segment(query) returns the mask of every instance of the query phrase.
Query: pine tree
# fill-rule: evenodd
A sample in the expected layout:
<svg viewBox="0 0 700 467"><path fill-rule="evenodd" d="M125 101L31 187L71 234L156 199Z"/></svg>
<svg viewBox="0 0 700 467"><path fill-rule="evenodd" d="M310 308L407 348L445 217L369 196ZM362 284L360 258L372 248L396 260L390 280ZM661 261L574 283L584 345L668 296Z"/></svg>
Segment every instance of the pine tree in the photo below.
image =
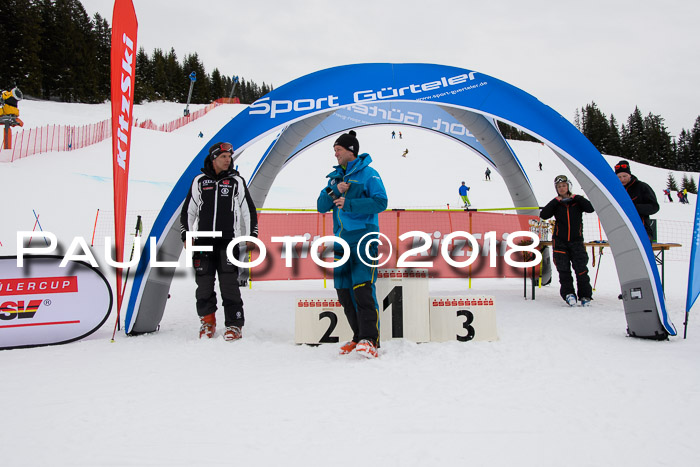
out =
<svg viewBox="0 0 700 467"><path fill-rule="evenodd" d="M680 190L684 190L688 188L689 180L686 174L684 172L681 184Z"/></svg>
<svg viewBox="0 0 700 467"><path fill-rule="evenodd" d="M170 101L185 103L189 87L189 80L187 77L189 73L185 73L177 58L174 48L171 48L165 60L164 69L164 84L167 90L164 99Z"/></svg>
<svg viewBox="0 0 700 467"><path fill-rule="evenodd" d="M153 89L153 96L154 100L163 100L165 101L174 100L170 90L169 75L166 70L166 60L161 49L157 48L153 51L151 60L152 76L152 80L151 84Z"/></svg>
<svg viewBox="0 0 700 467"><path fill-rule="evenodd" d="M212 72L211 77L211 81L212 101L223 97L228 97L226 90L226 81L221 74L217 67Z"/></svg>
<svg viewBox="0 0 700 467"><path fill-rule="evenodd" d="M697 186L693 176L691 175L690 179L688 183L687 189L689 193L697 194Z"/></svg>
<svg viewBox="0 0 700 467"><path fill-rule="evenodd" d="M190 82L189 75L195 71L197 80L194 86L191 101L193 103L208 103L212 101L211 95L210 82L203 65L199 59L198 55L195 51L195 53L184 57L183 70L187 76L186 81L187 85L186 92L189 91ZM185 95L185 103L187 95Z"/></svg>
<svg viewBox="0 0 700 467"><path fill-rule="evenodd" d="M153 65L144 49L140 47L136 56L135 75L134 98L134 103L141 103L145 101L150 101L155 100L155 92L153 88L154 74Z"/></svg>
<svg viewBox="0 0 700 467"><path fill-rule="evenodd" d="M606 154L621 156L621 144L620 133L617 122L612 113L609 122L609 131L608 136L605 142L605 146Z"/></svg>
<svg viewBox="0 0 700 467"><path fill-rule="evenodd" d="M580 113L578 107L575 111L574 116L574 124L576 128L580 131L582 130Z"/></svg>
<svg viewBox="0 0 700 467"><path fill-rule="evenodd" d="M638 107L635 107L635 111L628 117L627 126L622 126L621 136L622 156L642 163L647 163L648 155L645 145L644 136L644 120Z"/></svg>
<svg viewBox="0 0 700 467"><path fill-rule="evenodd" d="M678 186L673 173L669 171L668 177L667 180L667 189L671 190L672 191L679 191Z"/></svg>
<svg viewBox="0 0 700 467"><path fill-rule="evenodd" d="M652 166L661 167L676 167L676 158L671 146L671 138L664 124L664 119L660 116L649 113L644 119L644 140L647 157L647 161L640 161Z"/></svg>
<svg viewBox="0 0 700 467"><path fill-rule="evenodd" d="M694 172L700 172L700 116L697 117L693 127L690 133L689 150L690 157L689 160L689 166L688 170L692 170Z"/></svg>
<svg viewBox="0 0 700 467"><path fill-rule="evenodd" d="M609 153L605 144L609 138L610 128L607 118L598 108L594 101L581 109L581 131L601 153Z"/></svg>
<svg viewBox="0 0 700 467"><path fill-rule="evenodd" d="M676 143L676 170L693 171L694 165L692 150L692 140L691 133L683 129L682 129Z"/></svg>
<svg viewBox="0 0 700 467"><path fill-rule="evenodd" d="M110 98L111 82L110 68L111 66L111 28L106 20L97 13L93 16L94 32L96 43L96 56L95 56L97 72L97 94L96 99L99 103Z"/></svg>
<svg viewBox="0 0 700 467"><path fill-rule="evenodd" d="M0 86L4 89L10 89L15 86L19 87L25 95L39 96L41 92L42 68L40 59L42 30L40 9L35 3L29 0L0 0L0 36L4 42L0 49Z"/></svg>

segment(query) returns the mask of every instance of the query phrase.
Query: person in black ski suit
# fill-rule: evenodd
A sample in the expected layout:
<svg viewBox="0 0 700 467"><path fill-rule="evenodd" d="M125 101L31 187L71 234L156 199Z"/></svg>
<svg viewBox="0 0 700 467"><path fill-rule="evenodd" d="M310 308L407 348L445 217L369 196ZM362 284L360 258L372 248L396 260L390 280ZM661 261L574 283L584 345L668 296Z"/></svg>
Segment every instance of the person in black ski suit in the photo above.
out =
<svg viewBox="0 0 700 467"><path fill-rule="evenodd" d="M583 225L582 220L584 212L591 213L595 211L592 205L584 196L571 194L571 183L565 175L560 175L555 178L555 185L557 196L548 203L540 212L540 217L545 220L555 216L555 223L552 241L553 259L559 275L561 296L571 307L576 304L577 296L574 289L571 271L572 265L576 275L578 298L583 306L588 306L592 298L592 290L587 265L588 259L583 240Z"/></svg>
<svg viewBox="0 0 700 467"><path fill-rule="evenodd" d="M224 312L226 329L223 336L228 341L240 339L245 319L238 279L238 268L227 259L226 248L232 239L242 236L258 237L258 230L256 209L248 191L245 181L233 167L233 149L231 143L221 142L211 146L202 169L202 173L194 177L181 211L181 238L185 242L187 231L198 232L221 232L221 237L212 238L202 235L193 239L194 246L212 246L212 251L195 252L192 259L195 271L196 291L196 308L201 324L199 337L212 338L215 334L217 302L217 296L214 290L215 278L218 272ZM239 258L238 245L233 248L233 256ZM253 249L254 243L247 242L248 249Z"/></svg>
<svg viewBox="0 0 700 467"><path fill-rule="evenodd" d="M652 241L652 231L650 221L650 216L658 212L660 208L655 194L652 188L647 184L637 179L637 177L631 174L631 170L629 162L625 160L621 160L615 167L615 172L634 204L639 214L650 241Z"/></svg>

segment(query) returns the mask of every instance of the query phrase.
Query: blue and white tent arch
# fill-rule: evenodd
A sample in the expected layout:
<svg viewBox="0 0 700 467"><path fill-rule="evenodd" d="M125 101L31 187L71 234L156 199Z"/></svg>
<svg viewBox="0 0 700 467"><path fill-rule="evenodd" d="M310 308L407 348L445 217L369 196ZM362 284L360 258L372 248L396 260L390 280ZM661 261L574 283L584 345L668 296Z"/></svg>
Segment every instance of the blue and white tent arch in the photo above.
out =
<svg viewBox="0 0 700 467"><path fill-rule="evenodd" d="M297 79L269 93L234 118L213 137L211 141L230 141L238 154L257 140L273 132L279 135L265 153L249 182L250 191L258 207L262 207L275 178L284 165L309 145L331 134L358 126L381 123L419 125L457 139L477 152L503 177L516 207L538 206L537 201L522 166L496 126L495 119L502 120L536 137L552 149L565 164L595 207L611 246L620 282L629 335L661 339L677 333L667 314L655 260L643 226L634 206L613 171L593 145L567 120L529 94L504 82L472 70L432 64L385 64L348 65L319 71ZM145 247L135 276L126 314L125 331L130 334L152 332L157 329L163 314L174 269L150 267L149 245ZM194 158L173 189L155 223L150 235L156 238L158 261L177 261L183 248L180 238L179 213L192 179L199 172L208 144Z"/></svg>

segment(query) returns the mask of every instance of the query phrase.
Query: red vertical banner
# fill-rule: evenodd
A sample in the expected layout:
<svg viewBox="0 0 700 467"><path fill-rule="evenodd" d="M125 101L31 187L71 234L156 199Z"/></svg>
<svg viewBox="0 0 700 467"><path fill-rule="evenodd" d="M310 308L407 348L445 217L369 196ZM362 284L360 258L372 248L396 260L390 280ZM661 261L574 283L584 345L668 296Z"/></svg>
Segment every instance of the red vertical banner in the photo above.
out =
<svg viewBox="0 0 700 467"><path fill-rule="evenodd" d="M116 261L123 262L124 256L125 222L127 203L133 104L137 37L137 29L138 25L132 0L115 0L113 14L111 44L111 96L114 207L115 242L116 248ZM116 274L117 304L118 318L123 298L122 293L122 269L117 269Z"/></svg>

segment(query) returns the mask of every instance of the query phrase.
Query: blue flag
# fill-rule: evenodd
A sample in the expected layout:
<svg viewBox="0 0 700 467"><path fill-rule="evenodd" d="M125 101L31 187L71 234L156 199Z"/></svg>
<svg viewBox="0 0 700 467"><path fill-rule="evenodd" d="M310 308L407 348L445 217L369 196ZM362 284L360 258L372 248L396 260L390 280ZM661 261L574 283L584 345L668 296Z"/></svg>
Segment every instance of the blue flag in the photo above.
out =
<svg viewBox="0 0 700 467"><path fill-rule="evenodd" d="M698 245L700 241L700 205L696 198L696 209L694 223L692 245L689 267L689 273L687 293L686 312L689 312L694 303L700 294L700 261L697 261L698 251Z"/></svg>

